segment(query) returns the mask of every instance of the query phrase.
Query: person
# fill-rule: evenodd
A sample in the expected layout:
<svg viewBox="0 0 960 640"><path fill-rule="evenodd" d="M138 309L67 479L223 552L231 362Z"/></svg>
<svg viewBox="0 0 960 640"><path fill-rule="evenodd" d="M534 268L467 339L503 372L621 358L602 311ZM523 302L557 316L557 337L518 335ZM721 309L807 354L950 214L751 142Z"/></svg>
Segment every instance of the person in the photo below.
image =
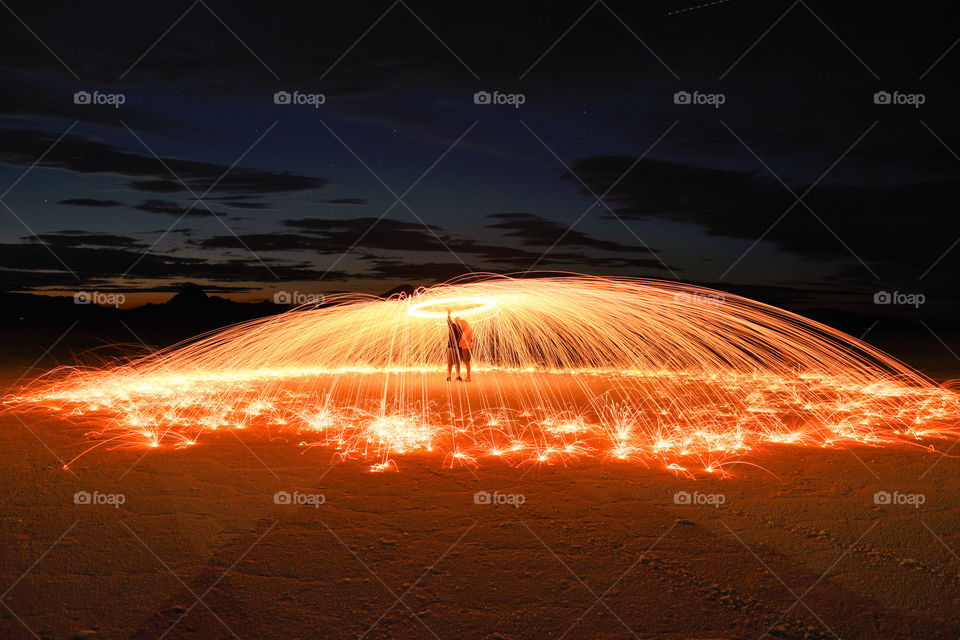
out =
<svg viewBox="0 0 960 640"><path fill-rule="evenodd" d="M455 321L461 329L461 336L458 344L460 357L466 368L466 382L471 382L471 353L473 337L473 330L470 324L464 318L456 318Z"/></svg>
<svg viewBox="0 0 960 640"><path fill-rule="evenodd" d="M460 344L462 337L462 330L456 319L451 319L451 311L447 309L448 344L447 347L447 382L451 381L451 375L454 365L456 366L457 376L456 380L461 381L461 371Z"/></svg>

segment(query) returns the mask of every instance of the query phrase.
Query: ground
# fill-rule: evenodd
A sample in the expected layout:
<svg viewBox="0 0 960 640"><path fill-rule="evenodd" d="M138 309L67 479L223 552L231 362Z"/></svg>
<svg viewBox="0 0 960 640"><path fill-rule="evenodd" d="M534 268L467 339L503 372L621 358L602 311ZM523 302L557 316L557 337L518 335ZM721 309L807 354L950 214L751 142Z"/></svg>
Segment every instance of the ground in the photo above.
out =
<svg viewBox="0 0 960 640"><path fill-rule="evenodd" d="M823 448L782 445L755 450L729 469L731 477L678 478L660 463L581 460L565 465L514 468L494 461L475 469L443 467L443 456L422 454L400 458L397 472L371 473L366 463L337 461L328 450L299 447L296 438L237 431L211 434L189 449L97 449L63 471L62 464L83 443L83 432L41 413L18 415L0 414L2 501L0 512L0 637L5 638L453 638L795 638L956 638L960 629L960 461L917 446ZM24 367L7 366L0 388L12 386ZM107 504L76 504L76 492L86 492ZM935 447L948 450L954 442L938 440Z"/></svg>

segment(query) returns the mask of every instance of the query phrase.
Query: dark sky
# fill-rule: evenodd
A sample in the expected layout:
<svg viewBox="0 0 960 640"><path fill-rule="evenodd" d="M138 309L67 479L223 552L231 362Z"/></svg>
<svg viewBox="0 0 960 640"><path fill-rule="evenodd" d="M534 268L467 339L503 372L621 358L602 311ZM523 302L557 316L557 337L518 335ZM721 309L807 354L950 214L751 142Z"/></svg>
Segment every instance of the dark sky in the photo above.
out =
<svg viewBox="0 0 960 640"><path fill-rule="evenodd" d="M0 288L13 291L70 293L81 289L124 292L131 303L164 296L187 280L236 299L268 299L277 291L385 290L402 283L429 284L469 271L513 272L534 269L655 277L731 287L791 306L864 307L878 290L925 293L930 308L952 310L960 251L957 207L960 137L955 115L960 31L946 13L916 3L725 2L677 13L697 2L463 3L106 2L52 3L3 0L0 125ZM323 105L275 104L277 91L324 94ZM523 104L474 104L478 91L522 94ZM723 105L674 103L677 91L722 96ZM922 94L923 104L874 104L878 90L900 97ZM101 99L119 93L124 104L75 104L81 90Z"/></svg>

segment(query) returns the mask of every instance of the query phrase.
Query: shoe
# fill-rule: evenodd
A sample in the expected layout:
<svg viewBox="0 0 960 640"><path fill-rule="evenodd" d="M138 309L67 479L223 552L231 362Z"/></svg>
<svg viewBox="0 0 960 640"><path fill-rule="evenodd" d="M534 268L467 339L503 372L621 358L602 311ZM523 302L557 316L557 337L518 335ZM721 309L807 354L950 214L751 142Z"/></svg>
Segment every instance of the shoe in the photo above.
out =
<svg viewBox="0 0 960 640"><path fill-rule="evenodd" d="M471 382L471 378L467 378L466 377L465 382Z"/></svg>
<svg viewBox="0 0 960 640"><path fill-rule="evenodd" d="M457 376L456 380L458 381L462 381L462 378L459 376Z"/></svg>
<svg viewBox="0 0 960 640"><path fill-rule="evenodd" d="M451 377L448 376L446 379L447 382L450 382L451 381Z"/></svg>

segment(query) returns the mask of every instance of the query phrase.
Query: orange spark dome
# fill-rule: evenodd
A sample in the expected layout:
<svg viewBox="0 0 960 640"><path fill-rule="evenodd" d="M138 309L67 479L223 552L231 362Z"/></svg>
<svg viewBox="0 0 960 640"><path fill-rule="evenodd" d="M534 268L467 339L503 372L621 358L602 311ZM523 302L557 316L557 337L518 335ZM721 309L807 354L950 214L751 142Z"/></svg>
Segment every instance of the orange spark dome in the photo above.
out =
<svg viewBox="0 0 960 640"><path fill-rule="evenodd" d="M137 359L96 368L65 367L50 372L3 401L13 410L47 409L88 425L97 446L202 446L207 432L234 429L285 434L327 456L365 460L377 471L396 467L398 457L410 452L437 451L447 464L477 464L496 458L512 464L569 462L583 456L660 464L678 472L717 471L751 449L774 443L824 446L848 442L886 444L957 435L960 396L890 356L842 332L769 305L709 289L654 280L579 276L513 278L486 274L386 299L363 295L335 296L322 308L304 307L276 316L241 323ZM446 310L467 317L474 329L473 382L445 382Z"/></svg>

